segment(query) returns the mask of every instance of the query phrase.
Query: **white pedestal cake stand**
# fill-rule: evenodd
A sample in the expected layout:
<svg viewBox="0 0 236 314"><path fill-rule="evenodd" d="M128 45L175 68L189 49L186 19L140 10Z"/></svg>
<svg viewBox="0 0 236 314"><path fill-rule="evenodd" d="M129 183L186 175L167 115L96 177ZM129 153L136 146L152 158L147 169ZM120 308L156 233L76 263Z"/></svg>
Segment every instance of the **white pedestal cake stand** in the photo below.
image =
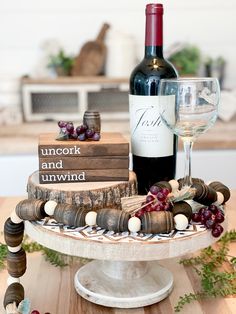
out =
<svg viewBox="0 0 236 314"><path fill-rule="evenodd" d="M127 232L120 234L106 231L100 228L85 227L76 229L58 225L55 221L43 222L33 222L25 221L25 231L32 239L45 246L65 254L93 259L93 261L80 268L76 273L74 282L77 292L84 298L94 303L110 307L127 308L133 308L140 307L156 303L167 297L170 293L173 287L173 276L171 272L159 265L156 261L167 258L171 258L195 251L208 246L212 244L216 239L212 237L210 232L205 230L203 226L195 225L182 232L173 231L170 235L136 234L130 234Z"/></svg>

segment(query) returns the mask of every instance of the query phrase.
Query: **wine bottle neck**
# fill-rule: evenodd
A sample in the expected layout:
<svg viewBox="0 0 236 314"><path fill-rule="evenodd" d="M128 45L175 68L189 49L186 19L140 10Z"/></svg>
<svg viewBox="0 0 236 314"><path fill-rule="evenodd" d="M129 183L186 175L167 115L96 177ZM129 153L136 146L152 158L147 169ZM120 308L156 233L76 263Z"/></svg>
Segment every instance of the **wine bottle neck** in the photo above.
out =
<svg viewBox="0 0 236 314"><path fill-rule="evenodd" d="M145 57L154 56L163 58L163 6L160 4L148 4L146 7L146 23L145 44Z"/></svg>

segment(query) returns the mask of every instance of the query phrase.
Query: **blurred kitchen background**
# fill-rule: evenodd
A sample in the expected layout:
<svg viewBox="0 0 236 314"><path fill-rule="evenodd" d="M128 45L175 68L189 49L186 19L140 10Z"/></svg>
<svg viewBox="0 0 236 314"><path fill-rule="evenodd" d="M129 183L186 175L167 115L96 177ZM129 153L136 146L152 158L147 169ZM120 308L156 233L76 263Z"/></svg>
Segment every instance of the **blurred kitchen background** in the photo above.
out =
<svg viewBox="0 0 236 314"><path fill-rule="evenodd" d="M38 134L44 132L57 132L57 121L62 118L80 122L85 109L94 109L100 111L102 118L102 131L120 131L129 139L128 93L129 86L128 81L131 70L142 59L144 50L145 5L151 1L122 0L118 1L102 0L91 1L77 0L51 0L29 1L0 0L0 177L0 195L22 195L26 193L27 177L38 168L37 149ZM165 56L175 64L181 76L217 76L221 84L222 94L219 118L215 126L205 134L201 136L194 147L193 156L193 176L201 177L206 180L220 180L232 188L236 188L236 57L236 38L234 34L236 27L236 0L229 0L224 2L217 0L162 0L165 8L164 21L164 34ZM183 174L183 153L181 147L178 156L177 178ZM101 40L95 41L102 28Z"/></svg>

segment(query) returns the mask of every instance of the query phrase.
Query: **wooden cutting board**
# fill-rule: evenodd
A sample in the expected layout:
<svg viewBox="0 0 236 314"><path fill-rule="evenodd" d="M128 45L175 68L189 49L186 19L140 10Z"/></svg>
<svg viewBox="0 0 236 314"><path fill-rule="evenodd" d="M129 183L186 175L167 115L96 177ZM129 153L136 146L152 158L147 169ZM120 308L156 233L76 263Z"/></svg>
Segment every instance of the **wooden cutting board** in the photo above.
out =
<svg viewBox="0 0 236 314"><path fill-rule="evenodd" d="M104 43L105 36L108 29L109 29L109 25L105 22L98 34L97 38L93 41L89 41L83 45L78 56L75 58L74 65L72 71L72 76L88 76L97 75L101 73L103 69L105 61L106 55L106 47Z"/></svg>

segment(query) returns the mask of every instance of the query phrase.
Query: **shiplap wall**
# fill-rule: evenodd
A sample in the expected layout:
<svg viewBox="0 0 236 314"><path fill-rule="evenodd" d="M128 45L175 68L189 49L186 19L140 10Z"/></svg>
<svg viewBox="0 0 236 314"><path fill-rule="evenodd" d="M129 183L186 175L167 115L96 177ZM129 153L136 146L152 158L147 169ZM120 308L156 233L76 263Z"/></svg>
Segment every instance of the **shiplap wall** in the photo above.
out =
<svg viewBox="0 0 236 314"><path fill-rule="evenodd" d="M42 45L46 40L55 39L59 41L68 53L75 54L84 42L90 39L94 39L103 21L111 24L112 28L132 36L136 46L136 58L140 59L143 53L144 31L144 7L151 1L139 0L94 0L90 1L80 0L0 0L0 91L3 80L20 77L25 74L35 74L42 55ZM229 0L225 1L219 0L162 0L165 7L165 23L164 32L166 49L175 42L188 42L199 45L204 54L214 57L223 55L227 62L225 87L236 88L236 38L235 34L236 24L236 0Z"/></svg>

